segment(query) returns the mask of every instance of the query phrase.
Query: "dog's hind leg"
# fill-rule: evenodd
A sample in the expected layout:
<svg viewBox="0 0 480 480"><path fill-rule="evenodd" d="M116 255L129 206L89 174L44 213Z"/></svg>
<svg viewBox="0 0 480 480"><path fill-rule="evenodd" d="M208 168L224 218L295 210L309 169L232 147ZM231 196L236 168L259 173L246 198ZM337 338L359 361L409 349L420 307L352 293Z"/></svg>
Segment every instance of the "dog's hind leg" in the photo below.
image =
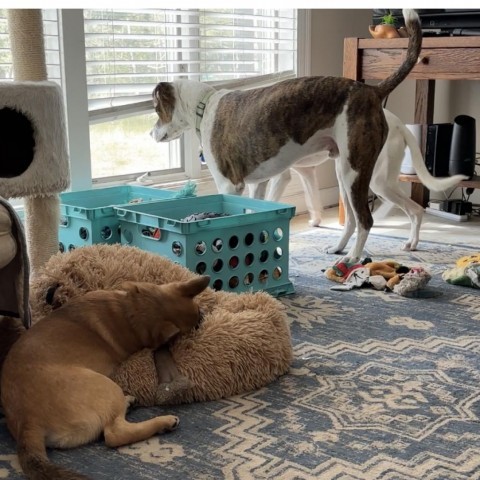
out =
<svg viewBox="0 0 480 480"><path fill-rule="evenodd" d="M355 231L356 223L354 214L343 178L339 171L338 159L335 164L339 186L340 195L344 204L345 212L345 218L344 227L342 231L342 234L338 242L335 246L328 246L323 250L327 253L332 254L341 254Z"/></svg>
<svg viewBox="0 0 480 480"><path fill-rule="evenodd" d="M352 195L349 201L351 202L357 230L355 241L348 252L346 257L350 262L359 260L363 252L364 247L370 231L373 225L373 220L368 203L368 186L363 193L363 191L358 191Z"/></svg>
<svg viewBox="0 0 480 480"><path fill-rule="evenodd" d="M158 416L145 421L133 423L126 420L123 415L119 415L110 423L106 426L104 432L106 445L113 448L122 446L145 440L159 433L163 433L174 430L179 425L179 418L170 415L162 416Z"/></svg>
<svg viewBox="0 0 480 480"><path fill-rule="evenodd" d="M372 190L380 197L388 201L402 209L409 219L410 223L410 232L408 240L404 244L402 248L403 250L410 251L416 250L418 244L421 225L424 211L421 206L406 196L398 186L388 185L380 185L372 184Z"/></svg>
<svg viewBox="0 0 480 480"><path fill-rule="evenodd" d="M134 423L127 421L125 417L128 406L128 399L123 394L122 390L112 380L108 379L112 384L108 389L109 403L108 408L110 411L98 412L104 418L108 418L104 426L103 431L106 445L110 447L117 447L148 439L156 434L174 430L179 425L179 418L171 415L158 416L148 420Z"/></svg>

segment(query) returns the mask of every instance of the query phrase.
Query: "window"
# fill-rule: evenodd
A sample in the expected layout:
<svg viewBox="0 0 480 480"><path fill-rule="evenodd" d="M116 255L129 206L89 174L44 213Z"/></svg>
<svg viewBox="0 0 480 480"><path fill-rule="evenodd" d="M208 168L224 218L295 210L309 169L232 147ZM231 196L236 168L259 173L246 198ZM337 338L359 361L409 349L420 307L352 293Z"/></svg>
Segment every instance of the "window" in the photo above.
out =
<svg viewBox="0 0 480 480"><path fill-rule="evenodd" d="M156 9L133 10L91 9L42 10L49 79L61 82L66 95L67 115L73 190L88 188L94 183L132 181L146 174L179 179L207 175L198 162L198 141L194 133L169 144L157 144L148 135L156 119L152 108L151 93L157 82L186 78L210 82L216 86L224 85L241 88L270 83L295 76L297 60L297 11L285 9L225 9ZM13 74L9 47L7 10L0 10L0 78L12 79Z"/></svg>
<svg viewBox="0 0 480 480"><path fill-rule="evenodd" d="M185 164L181 140L167 144L156 144L147 137L155 120L151 104L151 92L158 81L172 81L178 78L188 78L202 81L221 82L232 79L251 79L262 75L283 72L293 76L296 62L296 19L294 10L217 9L213 10L118 10L104 9L100 10L84 10L88 107L91 121L90 138L93 178L133 174L137 176L147 171L153 174L185 170Z"/></svg>

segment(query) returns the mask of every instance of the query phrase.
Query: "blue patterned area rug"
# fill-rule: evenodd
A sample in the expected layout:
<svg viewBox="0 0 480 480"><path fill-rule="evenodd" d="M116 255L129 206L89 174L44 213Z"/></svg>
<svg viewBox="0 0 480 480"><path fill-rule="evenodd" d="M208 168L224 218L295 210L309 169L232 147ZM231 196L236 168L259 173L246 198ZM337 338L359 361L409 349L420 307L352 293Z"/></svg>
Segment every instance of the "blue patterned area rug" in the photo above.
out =
<svg viewBox="0 0 480 480"><path fill-rule="evenodd" d="M479 252L480 248L422 242L418 252L402 252L400 239L370 235L366 254L374 260L392 258L408 266L422 265L434 275L428 286L436 295L429 298L410 298L365 288L343 292L329 290L333 284L324 277L322 270L332 264L336 257L322 253L324 246L335 242L340 232L321 228L292 236L290 270L296 293L282 300L290 318L295 357L290 373L261 390L220 401L179 406L167 410L180 416L181 424L177 431L117 450L109 450L101 442L71 451L50 451L52 460L98 479L133 480L137 479L204 480L208 479L411 480L480 480L480 297L478 289L448 285L440 274L459 257ZM16 458L14 445L2 419L0 426L0 479L23 479ZM134 420L144 419L166 411L160 408L134 410L129 417Z"/></svg>

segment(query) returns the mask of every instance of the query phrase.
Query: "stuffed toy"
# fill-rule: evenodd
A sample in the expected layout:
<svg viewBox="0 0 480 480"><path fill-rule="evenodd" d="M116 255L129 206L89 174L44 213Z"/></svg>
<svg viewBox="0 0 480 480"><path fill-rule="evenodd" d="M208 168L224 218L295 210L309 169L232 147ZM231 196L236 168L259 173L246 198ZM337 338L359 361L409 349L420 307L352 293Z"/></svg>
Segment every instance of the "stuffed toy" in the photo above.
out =
<svg viewBox="0 0 480 480"><path fill-rule="evenodd" d="M127 394L134 396L137 404L145 406L184 403L220 399L263 387L288 371L293 357L289 327L284 307L281 303L265 292L247 293L233 293L213 290L208 288L197 297L204 318L198 329L175 339L168 349L154 352L146 349L139 352L122 365L113 378ZM54 255L32 281L30 298L33 322L42 321L42 317L74 297L95 289L116 289L126 280L154 282L158 284L186 280L196 274L164 257L129 246L97 244Z"/></svg>
<svg viewBox="0 0 480 480"><path fill-rule="evenodd" d="M360 262L347 262L339 261L329 268L324 271L325 276L330 280L336 282L340 283L344 283L345 281L353 271L364 266L364 264Z"/></svg>
<svg viewBox="0 0 480 480"><path fill-rule="evenodd" d="M394 286L400 282L402 278L402 275L409 271L409 267L403 266L397 262L392 260L386 260L381 262L376 262L370 261L365 264L365 268L368 268L370 273L370 281L374 277L380 277L384 279L385 283L384 288L392 292ZM381 284L382 282L378 283Z"/></svg>
<svg viewBox="0 0 480 480"><path fill-rule="evenodd" d="M391 290L395 284L400 281L400 274L408 272L408 267L401 266L399 263L392 260L387 260L380 262L373 262L371 258L367 257L361 262L349 263L339 262L326 270L324 275L331 280L340 283L346 283L353 280L357 283L359 278L369 277L367 278L378 277L383 278L386 282L380 282L382 288L386 287Z"/></svg>
<svg viewBox="0 0 480 480"><path fill-rule="evenodd" d="M423 289L431 279L431 274L421 266L410 268L408 272L402 275L399 282L396 283L393 287L393 292L398 294L402 296L413 297L422 295L417 295L417 292ZM424 296L431 296L430 292L429 294Z"/></svg>
<svg viewBox="0 0 480 480"><path fill-rule="evenodd" d="M456 261L456 266L442 273L442 278L448 283L455 285L466 286L474 288L480 288L480 254L475 254L473 255L463 256Z"/></svg>
<svg viewBox="0 0 480 480"><path fill-rule="evenodd" d="M379 290L391 291L403 296L414 296L412 293L424 287L432 277L426 270L421 267L410 268L400 264L393 260L388 260L373 262L372 259L367 257L362 262L349 265L342 263L336 264L325 271L326 277L342 285L331 287L331 290L349 290L364 286L369 286Z"/></svg>

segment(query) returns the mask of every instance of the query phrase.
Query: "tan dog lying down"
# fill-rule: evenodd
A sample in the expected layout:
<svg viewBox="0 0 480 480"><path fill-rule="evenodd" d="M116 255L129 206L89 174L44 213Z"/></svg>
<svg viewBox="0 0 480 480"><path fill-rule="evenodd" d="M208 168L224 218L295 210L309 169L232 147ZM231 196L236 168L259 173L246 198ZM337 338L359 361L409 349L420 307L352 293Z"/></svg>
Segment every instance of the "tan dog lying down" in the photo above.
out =
<svg viewBox="0 0 480 480"><path fill-rule="evenodd" d="M120 387L109 378L117 367L131 355L145 347L154 349L165 344L180 333L187 333L199 324L201 317L199 307L193 298L208 286L209 277L197 277L185 282L170 283L160 286L149 283L128 282L122 285L123 290L95 291L73 299L25 332L13 345L4 363L1 381L1 397L8 428L16 440L20 463L27 477L33 479L78 479L87 477L74 474L48 461L45 447L64 448L76 447L97 439L103 432L107 446L116 447L146 439L153 435L174 429L178 424L178 418L170 415L157 417L138 423L130 423L125 418L127 408L132 399L126 398Z"/></svg>
<svg viewBox="0 0 480 480"><path fill-rule="evenodd" d="M154 355L151 349L145 349L129 358L115 373L113 378L125 391L136 398L139 405L173 404L220 399L261 388L288 372L293 356L289 326L285 309L279 301L264 292L235 294L206 288L196 299L203 313L203 319L199 327L188 334L179 336L168 346L173 362L165 363L165 352L156 352L158 372L155 367ZM194 273L164 257L140 250L134 247L115 245L92 245L64 254L57 254L50 259L32 282L30 300L34 322L73 298L92 290L118 288L124 280L149 282L160 284L176 281L186 281L195 277ZM173 383L162 383L173 379Z"/></svg>

